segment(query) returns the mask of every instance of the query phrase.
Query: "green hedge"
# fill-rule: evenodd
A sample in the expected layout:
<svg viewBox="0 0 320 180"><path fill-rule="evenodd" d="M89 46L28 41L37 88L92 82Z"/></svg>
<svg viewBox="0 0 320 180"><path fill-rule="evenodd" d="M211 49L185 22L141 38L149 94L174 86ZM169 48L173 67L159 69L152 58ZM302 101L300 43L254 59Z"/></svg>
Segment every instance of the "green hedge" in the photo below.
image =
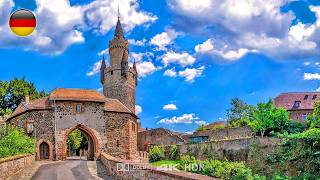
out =
<svg viewBox="0 0 320 180"><path fill-rule="evenodd" d="M154 146L150 148L149 153L149 160L150 162L154 162L158 161L163 160L165 159L165 155L164 148L161 146Z"/></svg>
<svg viewBox="0 0 320 180"><path fill-rule="evenodd" d="M36 151L36 141L28 136L24 134L24 133L23 129L20 130L16 128L9 126L1 126L0 129L0 158L3 158L12 156L20 154L28 154L35 153Z"/></svg>
<svg viewBox="0 0 320 180"><path fill-rule="evenodd" d="M196 160L195 157L186 155L181 157L179 166L177 167L181 170L187 171L199 174L201 174L217 178L227 179L244 180L262 180L266 179L264 176L254 175L249 167L247 167L241 162L236 162L222 161L211 159L202 161L200 160Z"/></svg>

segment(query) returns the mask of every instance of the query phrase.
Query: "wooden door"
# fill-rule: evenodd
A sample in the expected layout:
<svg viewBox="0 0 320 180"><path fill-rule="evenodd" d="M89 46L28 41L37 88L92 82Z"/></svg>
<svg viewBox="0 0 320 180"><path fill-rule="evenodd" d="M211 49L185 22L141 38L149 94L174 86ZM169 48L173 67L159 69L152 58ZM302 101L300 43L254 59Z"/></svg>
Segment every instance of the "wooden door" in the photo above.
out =
<svg viewBox="0 0 320 180"><path fill-rule="evenodd" d="M49 159L49 147L47 143L43 142L40 144L40 159Z"/></svg>

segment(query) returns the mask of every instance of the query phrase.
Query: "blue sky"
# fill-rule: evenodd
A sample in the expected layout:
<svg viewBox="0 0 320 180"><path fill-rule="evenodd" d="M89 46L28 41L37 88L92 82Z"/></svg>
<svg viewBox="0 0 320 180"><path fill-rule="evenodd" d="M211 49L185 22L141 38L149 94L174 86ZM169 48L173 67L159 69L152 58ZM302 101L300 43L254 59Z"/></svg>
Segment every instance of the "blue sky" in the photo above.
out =
<svg viewBox="0 0 320 180"><path fill-rule="evenodd" d="M201 123L208 123L225 119L226 111L229 107L230 98L238 97L251 104L267 100L287 91L320 91L320 60L319 56L320 38L320 1L264 0L166 0L87 0L83 1L75 0L1 0L0 5L0 80L9 80L15 77L23 77L35 83L38 89L43 89L49 92L58 87L73 88L100 89L99 70L101 54L107 52L108 42L112 37L117 16L117 7L120 6L121 21L125 30L125 37L130 41L130 60L136 59L139 75L136 103L140 111L139 116L144 127L152 128L161 126L180 132L192 131ZM14 36L6 24L11 13L18 8L26 8L34 11L37 18L37 30L29 37L21 38Z"/></svg>

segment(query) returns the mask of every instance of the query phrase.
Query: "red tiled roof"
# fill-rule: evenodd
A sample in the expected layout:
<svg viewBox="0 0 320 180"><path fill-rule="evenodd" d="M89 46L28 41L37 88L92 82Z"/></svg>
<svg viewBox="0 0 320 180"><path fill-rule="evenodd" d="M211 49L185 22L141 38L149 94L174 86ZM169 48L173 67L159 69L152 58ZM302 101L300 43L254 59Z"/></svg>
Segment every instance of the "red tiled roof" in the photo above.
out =
<svg viewBox="0 0 320 180"><path fill-rule="evenodd" d="M278 96L274 99L274 102L275 106L285 108L283 109L290 110L312 110L313 108L313 103L318 100L320 100L320 92L297 92L295 93L283 93ZM300 102L299 106L296 107L294 106L296 101Z"/></svg>
<svg viewBox="0 0 320 180"><path fill-rule="evenodd" d="M25 112L29 110L36 110L47 109L52 107L52 101L50 100L57 100L76 101L99 102L105 103L104 109L105 111L120 112L128 113L133 114L129 109L118 100L116 99L106 98L96 90L73 89L67 89L59 88L51 92L49 96L34 100L27 104L24 102L20 103L19 105L14 111L8 119L10 119Z"/></svg>
<svg viewBox="0 0 320 180"><path fill-rule="evenodd" d="M105 98L106 102L104 107L106 111L122 112L131 113L133 113L130 110L117 99Z"/></svg>
<svg viewBox="0 0 320 180"><path fill-rule="evenodd" d="M105 97L97 91L95 90L76 89L71 89L57 88L59 89L55 89L52 93L51 91L50 97L49 95L50 100L67 100L82 101L101 102L105 102Z"/></svg>
<svg viewBox="0 0 320 180"><path fill-rule="evenodd" d="M49 100L49 96L45 97L30 101L31 102L27 104L24 102L20 103L18 106L14 111L9 118L9 119L25 112L29 110L39 109L39 110L43 109L47 109L51 107L51 104Z"/></svg>

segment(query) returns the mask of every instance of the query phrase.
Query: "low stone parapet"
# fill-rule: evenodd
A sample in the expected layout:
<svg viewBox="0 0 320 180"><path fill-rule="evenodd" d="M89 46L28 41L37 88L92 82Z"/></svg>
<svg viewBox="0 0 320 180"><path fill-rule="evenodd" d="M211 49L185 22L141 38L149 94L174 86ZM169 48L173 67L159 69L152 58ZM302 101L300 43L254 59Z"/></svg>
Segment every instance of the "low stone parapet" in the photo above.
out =
<svg viewBox="0 0 320 180"><path fill-rule="evenodd" d="M212 180L216 179L211 177L193 173L173 170L168 171L162 170L157 169L157 168L152 166L148 163L141 163L134 161L120 159L109 155L105 153L101 153L101 160L105 167L108 175L113 178L118 180L147 180L151 179L156 180L208 180Z"/></svg>
<svg viewBox="0 0 320 180"><path fill-rule="evenodd" d="M0 179L3 180L7 179L18 172L23 169L27 166L31 164L35 161L35 158L33 154L29 154L25 155L18 155L6 158L0 159Z"/></svg>

